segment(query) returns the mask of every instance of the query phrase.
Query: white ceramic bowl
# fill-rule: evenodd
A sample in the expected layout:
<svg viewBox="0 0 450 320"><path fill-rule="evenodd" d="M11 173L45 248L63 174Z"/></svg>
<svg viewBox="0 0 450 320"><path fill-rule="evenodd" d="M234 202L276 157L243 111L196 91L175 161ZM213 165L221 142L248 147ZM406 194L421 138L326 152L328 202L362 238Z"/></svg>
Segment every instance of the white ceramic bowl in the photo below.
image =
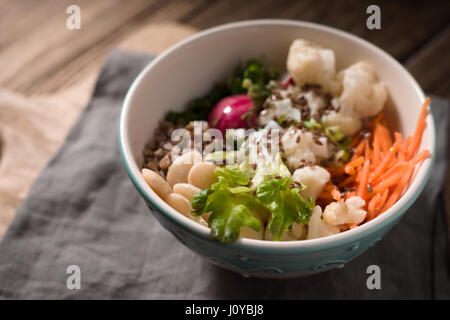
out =
<svg viewBox="0 0 450 320"><path fill-rule="evenodd" d="M339 70L361 60L373 65L379 78L387 84L390 97L385 112L391 128L398 130L405 136L413 133L424 98L424 93L410 74L393 58L377 47L357 37L333 28L311 23L286 20L254 20L223 25L203 31L182 41L161 54L144 69L131 86L125 99L120 121L119 140L122 155L130 178L147 203L151 211L160 223L188 247L214 263L242 274L264 277L289 277L309 274L341 266L377 242L399 219L412 204L423 188L430 172L435 150L435 129L431 113L427 118L427 125L420 148L431 150L433 157L425 161L416 173L408 190L393 207L375 219L352 230L325 238L291 242L278 242L242 239L233 244L223 244L209 239L209 229L198 224L178 213L158 197L145 182L140 173L139 165L142 161L142 151L146 142L151 138L159 120L170 110L183 110L189 100L206 93L215 82L222 81L230 74L238 62L257 57L264 57L271 65L275 65L284 71L289 46L294 39L305 38L334 50Z"/></svg>

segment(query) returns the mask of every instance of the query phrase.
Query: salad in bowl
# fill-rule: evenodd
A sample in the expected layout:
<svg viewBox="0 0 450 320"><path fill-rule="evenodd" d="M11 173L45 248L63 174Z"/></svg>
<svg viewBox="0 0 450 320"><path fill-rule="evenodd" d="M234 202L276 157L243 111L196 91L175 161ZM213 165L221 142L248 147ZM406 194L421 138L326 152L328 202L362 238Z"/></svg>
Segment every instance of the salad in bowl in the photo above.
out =
<svg viewBox="0 0 450 320"><path fill-rule="evenodd" d="M270 241L301 241L331 236L356 228L380 216L397 202L406 191L415 172L430 155L430 150L419 150L426 125L426 119L430 100L426 99L417 118L414 133L406 137L392 128L384 112L389 95L387 84L379 80L376 70L369 62L359 61L337 71L335 52L324 45L300 38L291 42L285 61L286 71L270 65L262 56L239 62L231 74L224 74L222 82L215 83L210 92L187 103L184 111L168 111L142 152L141 174L147 184L161 199L180 214L210 229L210 238L221 243L232 243L242 238Z"/></svg>

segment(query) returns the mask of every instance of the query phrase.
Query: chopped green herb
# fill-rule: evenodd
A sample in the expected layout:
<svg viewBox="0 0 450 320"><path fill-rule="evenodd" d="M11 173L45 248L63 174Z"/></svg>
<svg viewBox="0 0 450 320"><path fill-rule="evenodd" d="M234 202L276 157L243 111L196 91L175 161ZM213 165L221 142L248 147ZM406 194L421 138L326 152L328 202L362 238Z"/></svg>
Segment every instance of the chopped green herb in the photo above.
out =
<svg viewBox="0 0 450 320"><path fill-rule="evenodd" d="M345 137L345 136L339 128L340 127L334 126L330 127L325 128L325 133L332 141L337 142L338 142L344 139Z"/></svg>
<svg viewBox="0 0 450 320"><path fill-rule="evenodd" d="M310 130L323 130L323 126L322 124L312 120L310 121L304 121L303 123L306 128Z"/></svg>
<svg viewBox="0 0 450 320"><path fill-rule="evenodd" d="M268 85L273 80L278 79L279 73L276 68L269 68L260 60L253 59L244 64L240 64L235 68L234 72L225 83L217 83L207 95L191 100L184 111L180 112L170 111L166 114L165 120L180 125L187 125L190 121L201 120L207 120L208 115L214 107L221 99L231 95L242 94L247 94L252 100L255 106L258 111L266 99L272 92L273 86ZM251 115L249 114L247 119L251 120Z"/></svg>

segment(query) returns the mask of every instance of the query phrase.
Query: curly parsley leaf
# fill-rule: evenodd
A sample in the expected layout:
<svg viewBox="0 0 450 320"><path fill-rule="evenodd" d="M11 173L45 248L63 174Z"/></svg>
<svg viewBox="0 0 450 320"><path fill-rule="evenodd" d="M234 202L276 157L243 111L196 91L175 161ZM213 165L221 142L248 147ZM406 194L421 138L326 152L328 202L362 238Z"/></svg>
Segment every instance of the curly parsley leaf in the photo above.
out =
<svg viewBox="0 0 450 320"><path fill-rule="evenodd" d="M189 102L185 110L181 112L170 111L165 115L165 120L178 125L187 125L190 121L201 120L207 120L209 114L216 104L222 99L228 96L238 94L247 94L252 100L258 111L266 99L271 94L272 90L268 85L272 80L276 80L280 74L276 68L268 68L262 60L252 59L243 64L241 63L237 65L232 75L225 82L217 83L214 86L206 95L194 99ZM250 121L252 114L246 115Z"/></svg>
<svg viewBox="0 0 450 320"><path fill-rule="evenodd" d="M209 114L216 104L223 98L231 94L228 86L224 83L216 83L209 93L202 97L195 98L189 102L185 110L181 112L171 111L168 112L165 117L165 120L179 125L187 125L189 122L199 120L207 120Z"/></svg>

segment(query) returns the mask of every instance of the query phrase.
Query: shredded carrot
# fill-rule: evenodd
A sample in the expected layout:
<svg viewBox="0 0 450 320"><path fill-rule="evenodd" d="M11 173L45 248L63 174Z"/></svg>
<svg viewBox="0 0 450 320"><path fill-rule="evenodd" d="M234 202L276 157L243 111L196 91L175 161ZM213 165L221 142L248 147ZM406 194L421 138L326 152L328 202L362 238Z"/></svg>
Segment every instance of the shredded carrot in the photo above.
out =
<svg viewBox="0 0 450 320"><path fill-rule="evenodd" d="M349 162L344 166L346 167L356 167L363 164L364 162L364 157L361 156Z"/></svg>
<svg viewBox="0 0 450 320"><path fill-rule="evenodd" d="M358 132L357 134L353 136L352 142L350 143L349 148L355 148L359 143L361 139L361 132Z"/></svg>
<svg viewBox="0 0 450 320"><path fill-rule="evenodd" d="M357 194L359 196L363 199L367 198L366 197L367 191L367 187L369 175L370 159L366 159L362 170L361 173L361 179L359 183Z"/></svg>
<svg viewBox="0 0 450 320"><path fill-rule="evenodd" d="M382 196L378 199L377 200L376 207L374 208L374 212L372 213L370 217L368 217L367 221L369 221L375 218L381 213L382 213L383 208L388 198L389 194L389 190L387 187L384 192ZM376 194L379 195L381 194Z"/></svg>
<svg viewBox="0 0 450 320"><path fill-rule="evenodd" d="M421 142L422 137L426 124L426 118L428 107L430 103L430 99L427 97L425 100L420 113L417 125L410 144L408 147L408 159L409 159L416 153L419 146Z"/></svg>
<svg viewBox="0 0 450 320"><path fill-rule="evenodd" d="M380 192L384 192L385 189L395 185L399 182L402 177L411 167L412 166L408 164L405 168L404 166L403 169L396 172L390 176L385 179L382 179L379 183L372 187L373 192L377 193Z"/></svg>
<svg viewBox="0 0 450 320"><path fill-rule="evenodd" d="M394 145L395 146L392 146L388 153L381 162L375 169L373 173L369 178L369 182L375 181L386 169L387 168L389 163L394 159L395 155L397 152L399 147L399 143L396 141Z"/></svg>
<svg viewBox="0 0 450 320"><path fill-rule="evenodd" d="M394 166L390 168L380 176L376 179L373 179L372 182L376 183L380 181L382 181L388 178L396 173L401 172L407 167L408 167L408 163L406 162L399 162L394 165Z"/></svg>
<svg viewBox="0 0 450 320"><path fill-rule="evenodd" d="M364 138L363 141L362 139L356 148L356 150L353 156L356 157L361 156L363 154L365 147L366 143Z"/></svg>
<svg viewBox="0 0 450 320"><path fill-rule="evenodd" d="M346 174L350 175L354 175L356 172L354 167L352 166L345 166L344 171Z"/></svg>
<svg viewBox="0 0 450 320"><path fill-rule="evenodd" d="M334 200L334 199L330 192L324 191L323 192L319 194L318 199L327 200Z"/></svg>
<svg viewBox="0 0 450 320"><path fill-rule="evenodd" d="M344 166L340 166L342 167L330 167L326 168L329 173L333 176L338 176L344 174Z"/></svg>
<svg viewBox="0 0 450 320"><path fill-rule="evenodd" d="M393 192L384 205L382 212L386 211L388 209L394 204L395 204L402 194L406 186L409 182L414 171L414 167L411 167L406 174L402 177L400 181L395 188Z"/></svg>
<svg viewBox="0 0 450 320"><path fill-rule="evenodd" d="M373 196L369 203L367 207L367 213L366 220L369 221L374 218L377 214L382 208L382 203L381 205L382 199L382 195L379 193L378 193L374 196Z"/></svg>
<svg viewBox="0 0 450 320"><path fill-rule="evenodd" d="M335 187L331 190L331 194L334 200L338 201L341 200L341 194L339 190Z"/></svg>
<svg viewBox="0 0 450 320"><path fill-rule="evenodd" d="M392 142L388 129L384 126L378 123L375 129L375 133L376 137L378 134L379 138L379 141L383 152L387 152L391 147L392 146Z"/></svg>
<svg viewBox="0 0 450 320"><path fill-rule="evenodd" d="M365 146L364 155L365 159L370 159L372 152L372 150L370 148L368 139L363 140L365 141Z"/></svg>
<svg viewBox="0 0 450 320"><path fill-rule="evenodd" d="M369 126L370 130L371 129L375 128L376 124L378 124L383 119L384 115L384 114L385 113L381 112L376 116L375 117L370 123Z"/></svg>
<svg viewBox="0 0 450 320"><path fill-rule="evenodd" d="M343 198L347 199L357 195L366 201L365 209L367 213L364 222L372 220L394 205L407 189L417 166L430 156L429 150L418 151L426 125L426 117L430 101L427 97L422 107L413 135L407 136L404 140L401 133L395 132L391 135L382 112L373 118L367 127L371 134L364 137L360 132L354 135L350 145L353 150L353 154L348 163L340 167L332 167L326 168L331 175L331 179L317 199L319 205L326 205L333 201L338 201ZM351 229L358 225L346 225Z"/></svg>
<svg viewBox="0 0 450 320"><path fill-rule="evenodd" d="M344 180L338 184L338 187L342 188L347 186L353 182L355 181L355 177L351 175L351 176L348 177Z"/></svg>
<svg viewBox="0 0 450 320"><path fill-rule="evenodd" d="M419 164L418 163L423 161L429 157L430 155L430 154L429 150L424 150L422 151L411 159L410 162L413 165Z"/></svg>
<svg viewBox="0 0 450 320"><path fill-rule="evenodd" d="M346 200L351 197L355 196L358 194L354 191L350 192L349 192L345 194L344 199Z"/></svg>
<svg viewBox="0 0 450 320"><path fill-rule="evenodd" d="M395 141L399 146L401 144L403 140L402 135L401 133L397 132L394 133Z"/></svg>
<svg viewBox="0 0 450 320"><path fill-rule="evenodd" d="M375 166L380 162L381 158L381 152L380 137L376 128L375 130L375 132L373 140L373 147L372 158L372 162ZM377 123L376 127L377 129L379 126Z"/></svg>

